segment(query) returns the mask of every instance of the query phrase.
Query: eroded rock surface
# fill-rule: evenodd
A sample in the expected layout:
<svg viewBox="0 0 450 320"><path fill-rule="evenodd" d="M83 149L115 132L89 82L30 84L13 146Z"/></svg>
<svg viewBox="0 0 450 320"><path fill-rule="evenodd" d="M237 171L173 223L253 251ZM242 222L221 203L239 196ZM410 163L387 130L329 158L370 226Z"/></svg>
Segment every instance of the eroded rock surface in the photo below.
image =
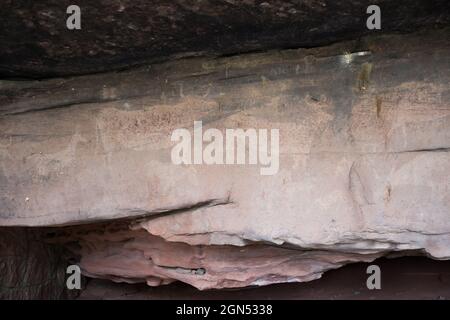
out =
<svg viewBox="0 0 450 320"><path fill-rule="evenodd" d="M82 263L85 274L123 281L146 281L152 285L179 279L200 288L243 286L284 281L304 281L317 278L322 271L353 261L367 261L392 252L421 252L437 259L450 259L450 47L447 30L404 36L381 36L314 49L288 50L215 59L202 58L176 61L125 72L34 82L2 82L0 110L0 225L52 226L85 223L122 218L137 218L126 232L98 237L80 236ZM263 128L280 130L280 164L278 174L261 176L258 165L174 165L171 160L171 133L178 128L191 129L196 120L202 120L205 128ZM205 269L201 276L194 272Z"/></svg>
<svg viewBox="0 0 450 320"><path fill-rule="evenodd" d="M382 254L354 254L342 252L290 249L271 245L254 243L243 247L228 245L190 245L185 243L168 241L150 234L143 229L128 228L128 223L116 223L63 228L64 232L57 231L57 241L54 235L49 242L72 243L68 246L77 255L81 256L79 264L86 276L109 279L116 282L137 283L145 282L152 287L177 281L181 281L202 290L216 288L229 288L266 285L276 283L305 282L320 278L323 272L353 262L363 261L370 262Z"/></svg>
<svg viewBox="0 0 450 320"><path fill-rule="evenodd" d="M407 0L361 0L357 1L337 0L243 0L117 0L99 1L79 0L75 3L68 0L25 1L3 0L0 21L0 73L0 77L27 77L38 78L104 72L157 61L163 61L183 56L234 54L280 48L311 47L359 37L372 32L366 28L367 10L368 5L376 4L381 7L383 19L382 29L376 33L395 32L409 32L417 29L448 25L450 21L450 3L446 0L416 0L412 3ZM77 4L81 10L81 30L70 30L66 29L67 6Z"/></svg>

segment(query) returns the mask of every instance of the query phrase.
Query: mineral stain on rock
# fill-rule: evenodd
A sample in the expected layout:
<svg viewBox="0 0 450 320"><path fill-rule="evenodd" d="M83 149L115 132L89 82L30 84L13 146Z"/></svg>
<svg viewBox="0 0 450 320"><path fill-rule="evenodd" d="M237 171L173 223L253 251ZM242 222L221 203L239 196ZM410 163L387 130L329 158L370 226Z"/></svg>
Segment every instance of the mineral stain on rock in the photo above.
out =
<svg viewBox="0 0 450 320"><path fill-rule="evenodd" d="M179 281L201 290L261 286L279 283L306 282L320 278L323 273L355 262L370 262L383 256L422 255L441 260L450 260L449 178L450 166L450 84L449 2L417 0L413 6L406 0L380 0L383 11L383 29L372 34L364 27L365 9L372 1L206 1L130 0L112 1L108 8L102 3L82 3L84 33L56 28L66 15L59 1L50 0L14 5L8 17L0 20L0 28L10 31L1 37L0 68L0 84L0 263L0 297L5 298L70 298L64 287L65 265L76 262L86 277L156 286ZM178 128L191 128L195 120L221 132L226 129L278 129L280 134L279 173L263 178L251 166L204 165L173 165L171 133Z"/></svg>
<svg viewBox="0 0 450 320"><path fill-rule="evenodd" d="M359 91L364 91L368 89L370 81L370 78L373 66L372 63L365 62L361 65L361 69L358 75L358 87Z"/></svg>
<svg viewBox="0 0 450 320"><path fill-rule="evenodd" d="M382 110L382 99L380 97L376 97L376 112L377 118L380 118Z"/></svg>

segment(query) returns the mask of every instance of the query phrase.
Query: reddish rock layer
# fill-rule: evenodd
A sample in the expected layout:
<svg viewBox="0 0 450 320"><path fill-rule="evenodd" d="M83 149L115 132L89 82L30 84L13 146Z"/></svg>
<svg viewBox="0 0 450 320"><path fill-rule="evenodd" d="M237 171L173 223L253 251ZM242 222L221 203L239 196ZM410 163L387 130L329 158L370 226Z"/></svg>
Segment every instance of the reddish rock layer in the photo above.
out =
<svg viewBox="0 0 450 320"><path fill-rule="evenodd" d="M70 236L71 241L76 240L78 244L75 250L81 257L79 264L84 274L91 277L110 279L117 282L135 283L146 282L150 287L170 283L178 280L200 289L245 287L250 286L260 286L274 283L303 282L320 278L323 272L336 268L348 263L360 261L372 261L381 254L371 254L367 255L322 251L315 251L292 249L264 244L252 244L241 247L226 245L220 246L214 245L208 246L198 245L194 246L183 243L167 241L159 237L153 236L143 230L114 229L107 227L92 227L87 231L77 231Z"/></svg>

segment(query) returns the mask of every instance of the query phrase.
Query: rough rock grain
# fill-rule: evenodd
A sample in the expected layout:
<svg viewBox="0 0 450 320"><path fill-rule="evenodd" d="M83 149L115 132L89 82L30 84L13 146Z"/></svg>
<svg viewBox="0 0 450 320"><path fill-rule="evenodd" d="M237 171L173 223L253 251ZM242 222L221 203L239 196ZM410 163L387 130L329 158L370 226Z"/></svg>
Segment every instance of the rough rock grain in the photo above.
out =
<svg viewBox="0 0 450 320"><path fill-rule="evenodd" d="M80 258L79 264L85 276L108 279L116 282L135 283L145 283L150 286L158 286L180 280L201 290L217 288L230 288L266 285L276 283L307 282L318 278L326 271L349 263L362 261L370 262L383 254L355 254L340 252L313 250L301 250L294 248L285 248L256 242L243 247L228 245L200 245L192 246L185 243L167 241L159 237L154 236L142 229L130 230L124 222L84 226L68 227L56 231L57 237L53 236L50 241L73 243L68 245Z"/></svg>
<svg viewBox="0 0 450 320"><path fill-rule="evenodd" d="M222 249L231 258L238 251L256 243L314 251L310 253L294 251L292 258L299 266L277 273L286 281L291 277L303 280L341 263L396 252L421 252L437 259L450 259L450 47L447 30L404 36L380 36L358 40L359 49L355 53L355 41L322 48L277 51L216 59L202 58L170 62L125 72L32 82L2 82L0 110L0 225L56 226L132 217L141 219L132 223L132 229L146 240L132 240L129 246L140 246L137 252L112 244L118 255L141 261L146 244L166 246L177 253L183 242L190 251L202 245L219 246L204 249L213 256ZM260 176L259 166L176 166L170 160L172 130L179 128L191 129L195 120L202 120L205 128L278 128L280 132L280 170L275 176ZM179 279L201 288L236 286L234 277L226 278L232 285L220 284L221 269L212 266L223 258L209 260L205 268L215 270L220 276L210 278L204 283L173 275L173 270L155 273L154 266L144 267L142 276L122 258L110 260L103 271L93 266L108 254L101 249L84 257L86 273L120 278L131 278L130 270L140 279L153 275L162 280ZM305 255L312 254L315 260L332 259L306 275L301 272ZM273 264L278 264L285 251L261 247L263 251L274 250ZM248 285L255 281L250 273L241 284ZM267 270L257 276L267 281ZM330 252L331 257L322 257L322 251ZM115 264L119 267L113 273L109 268Z"/></svg>
<svg viewBox="0 0 450 320"><path fill-rule="evenodd" d="M367 10L368 5L376 4L381 7L383 19L382 29L376 33L399 32L409 32L419 29L450 25L450 3L446 0L415 0L413 4L408 0L361 0L357 1L335 0L244 0L116 0L100 1L80 0L76 2L81 11L81 30L67 30L66 25L66 8L76 3L70 0L23 1L13 0L3 0L0 15L0 77L42 78L112 71L156 61L164 61L185 56L236 54L280 48L311 47L356 38L373 32L366 28Z"/></svg>

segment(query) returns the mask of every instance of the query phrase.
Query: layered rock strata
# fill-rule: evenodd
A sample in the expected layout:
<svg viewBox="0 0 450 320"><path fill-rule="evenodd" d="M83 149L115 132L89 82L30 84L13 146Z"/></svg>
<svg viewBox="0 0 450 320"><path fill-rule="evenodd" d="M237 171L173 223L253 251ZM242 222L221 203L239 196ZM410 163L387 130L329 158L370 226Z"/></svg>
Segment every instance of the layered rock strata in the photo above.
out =
<svg viewBox="0 0 450 320"><path fill-rule="evenodd" d="M4 31L0 36L0 78L44 78L120 70L133 66L170 60L180 57L206 55L213 56L274 49L321 46L340 41L354 39L374 32L366 28L367 8L374 3L382 8L382 29L375 32L409 32L419 29L448 26L450 22L450 5L447 0L392 0L361 0L357 1L335 0L307 0L303 1L289 0L214 0L118 0L98 1L78 0L76 4L81 8L81 30L70 30L66 27L67 7L76 3L65 0L25 1L4 0L0 20L0 29Z"/></svg>
<svg viewBox="0 0 450 320"><path fill-rule="evenodd" d="M56 243L63 244L76 255L81 257L79 264L86 276L107 279L117 282L134 283L146 283L152 287L177 281L181 281L202 290L216 288L229 288L266 285L276 283L303 282L320 278L323 272L353 262L364 261L369 262L382 255L379 254L360 254L315 250L302 250L259 243L250 244L243 247L228 245L189 245L185 243L168 241L150 234L142 229L130 230L127 224L95 225L86 227L70 227L63 229L68 231L58 235ZM52 237L46 242L56 242L52 231Z"/></svg>
<svg viewBox="0 0 450 320"><path fill-rule="evenodd" d="M0 89L0 226L47 226L70 225L123 218L135 218L129 230L102 237L79 237L82 270L88 275L124 281L145 281L151 285L180 280L202 289L268 284L273 282L304 281L316 278L324 271L352 261L366 261L394 252L420 252L436 259L450 259L450 44L447 30L399 36L377 36L321 48L277 51L216 59L202 58L174 61L123 72L39 81L2 81ZM279 170L275 175L262 176L257 165L175 165L171 159L171 132L182 127L192 130L194 121L202 121L205 128L279 129Z"/></svg>

